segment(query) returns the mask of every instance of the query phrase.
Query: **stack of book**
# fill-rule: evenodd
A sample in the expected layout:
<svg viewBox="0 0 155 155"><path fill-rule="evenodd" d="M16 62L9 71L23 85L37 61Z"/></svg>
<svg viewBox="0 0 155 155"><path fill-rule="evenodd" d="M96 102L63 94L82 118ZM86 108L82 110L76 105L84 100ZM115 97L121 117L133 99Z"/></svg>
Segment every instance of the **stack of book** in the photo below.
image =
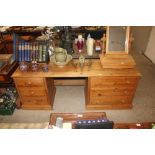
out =
<svg viewBox="0 0 155 155"><path fill-rule="evenodd" d="M15 60L20 62L22 61L26 61L28 62L33 61L42 62L46 62L48 58L48 42L46 41L36 41L30 42L18 39L17 37L14 42L14 58Z"/></svg>

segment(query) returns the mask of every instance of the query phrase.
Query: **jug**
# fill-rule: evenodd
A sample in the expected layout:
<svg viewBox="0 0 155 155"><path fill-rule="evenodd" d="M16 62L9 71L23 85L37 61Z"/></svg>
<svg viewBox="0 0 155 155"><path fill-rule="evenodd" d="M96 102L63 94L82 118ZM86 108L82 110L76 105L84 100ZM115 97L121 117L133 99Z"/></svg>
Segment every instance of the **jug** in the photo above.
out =
<svg viewBox="0 0 155 155"><path fill-rule="evenodd" d="M57 47L59 48L55 48L54 52L55 50L55 60L56 62L60 62L61 63L66 62L67 58L67 53L66 49L61 48Z"/></svg>

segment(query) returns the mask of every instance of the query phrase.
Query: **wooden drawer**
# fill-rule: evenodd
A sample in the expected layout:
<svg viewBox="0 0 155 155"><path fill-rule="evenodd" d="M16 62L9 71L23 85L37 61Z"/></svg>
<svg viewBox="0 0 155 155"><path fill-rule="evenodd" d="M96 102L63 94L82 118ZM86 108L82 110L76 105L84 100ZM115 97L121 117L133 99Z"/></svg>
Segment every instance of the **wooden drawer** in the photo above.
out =
<svg viewBox="0 0 155 155"><path fill-rule="evenodd" d="M108 87L111 86L127 86L125 87L131 86L135 86L138 81L138 78L136 77L92 77L91 76L90 81L91 88L98 88L108 86Z"/></svg>
<svg viewBox="0 0 155 155"><path fill-rule="evenodd" d="M123 84L125 85L121 84L123 85L108 85L110 86L106 85L102 85L102 88L101 86L97 87L92 87L91 90L100 90L100 91L104 90L105 91L110 89L115 91L119 90L123 90L121 91L126 90L130 90L134 91L136 87L136 85L127 85Z"/></svg>
<svg viewBox="0 0 155 155"><path fill-rule="evenodd" d="M36 97L38 98L34 97L23 97L22 102L23 106L24 104L29 105L42 105L47 104L45 105L49 104L47 98L45 97Z"/></svg>
<svg viewBox="0 0 155 155"><path fill-rule="evenodd" d="M128 96L129 95L133 95L134 93L133 89L131 88L132 89L127 88L129 89L125 88L121 89L123 88L107 88L109 89L106 89L102 90L104 89L100 90L93 90L93 88L90 92L90 96L93 97L97 97L112 96L110 95L115 96L124 95Z"/></svg>
<svg viewBox="0 0 155 155"><path fill-rule="evenodd" d="M44 79L42 78L24 78L26 79L22 78L16 78L14 79L15 81L17 86L20 87L40 87L44 85Z"/></svg>
<svg viewBox="0 0 155 155"><path fill-rule="evenodd" d="M33 87L29 88L22 88L22 87L18 89L20 94L22 97L27 97L25 96L30 97L32 97L30 96L35 97L46 96L46 92L44 87L34 88L36 87L31 88Z"/></svg>
<svg viewBox="0 0 155 155"><path fill-rule="evenodd" d="M132 100L132 96L103 96L101 97L90 97L90 104L95 104L93 105L97 104L95 105L102 104L131 104Z"/></svg>

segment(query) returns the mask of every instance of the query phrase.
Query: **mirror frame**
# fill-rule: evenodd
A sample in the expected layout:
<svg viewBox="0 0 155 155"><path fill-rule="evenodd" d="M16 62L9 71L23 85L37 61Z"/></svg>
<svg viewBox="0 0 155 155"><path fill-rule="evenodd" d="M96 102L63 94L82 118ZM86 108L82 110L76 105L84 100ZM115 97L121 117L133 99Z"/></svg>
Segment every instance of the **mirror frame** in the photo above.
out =
<svg viewBox="0 0 155 155"><path fill-rule="evenodd" d="M125 47L125 51L111 51L107 50L109 49L109 32L110 26L107 26L106 31L106 54L128 54L129 52L129 44L130 30L130 26L126 26L127 28L126 27L126 32Z"/></svg>

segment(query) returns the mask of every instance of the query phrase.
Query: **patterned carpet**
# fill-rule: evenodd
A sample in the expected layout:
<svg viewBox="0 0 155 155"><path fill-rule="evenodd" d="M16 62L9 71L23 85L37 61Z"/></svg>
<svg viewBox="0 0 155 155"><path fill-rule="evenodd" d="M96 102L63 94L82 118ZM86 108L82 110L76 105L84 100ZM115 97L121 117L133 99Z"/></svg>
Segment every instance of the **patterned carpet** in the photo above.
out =
<svg viewBox="0 0 155 155"><path fill-rule="evenodd" d="M0 123L0 129L48 129L49 122L44 122L42 123Z"/></svg>

